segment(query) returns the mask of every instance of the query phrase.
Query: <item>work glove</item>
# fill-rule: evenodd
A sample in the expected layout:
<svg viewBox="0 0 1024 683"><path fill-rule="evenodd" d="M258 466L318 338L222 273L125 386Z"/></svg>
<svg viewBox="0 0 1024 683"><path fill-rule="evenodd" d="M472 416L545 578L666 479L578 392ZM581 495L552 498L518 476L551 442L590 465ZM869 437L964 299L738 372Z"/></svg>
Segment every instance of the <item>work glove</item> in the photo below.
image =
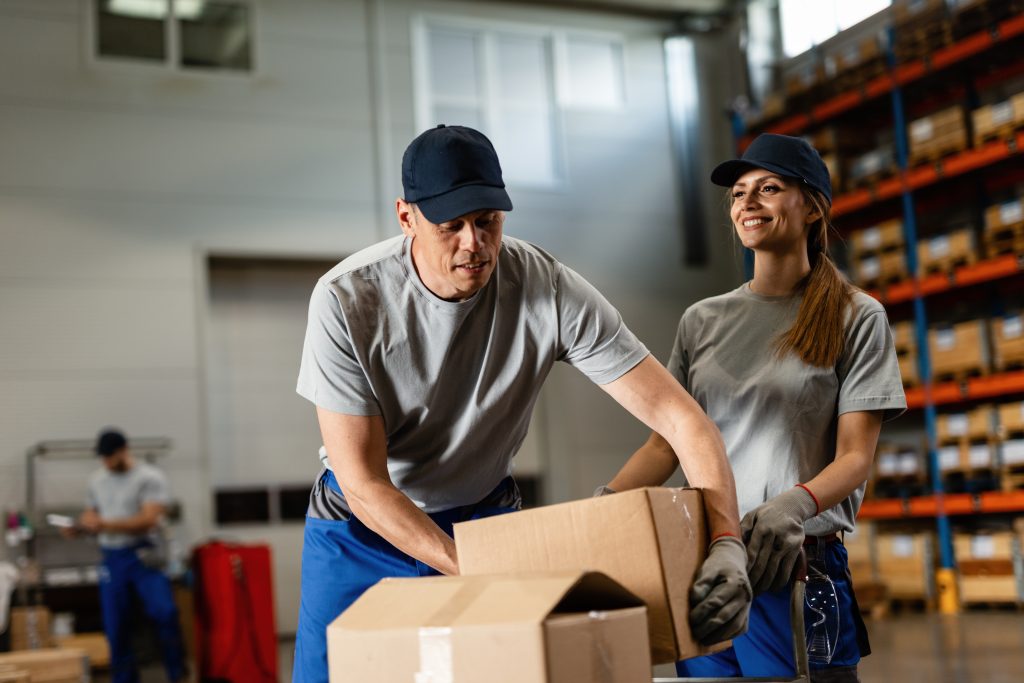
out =
<svg viewBox="0 0 1024 683"><path fill-rule="evenodd" d="M601 485L593 493L592 497L599 497L616 493L616 491L612 489L605 485Z"/></svg>
<svg viewBox="0 0 1024 683"><path fill-rule="evenodd" d="M798 486L767 501L745 515L740 524L744 540L747 546L747 566L749 578L755 594L781 590L789 581L805 537L803 523L817 514L817 503L805 488Z"/></svg>
<svg viewBox="0 0 1024 683"><path fill-rule="evenodd" d="M746 553L740 540L731 536L717 538L711 545L707 556L698 573L697 578L690 592L691 609L689 618L692 634L701 644L709 645L742 635L747 629L749 610L753 595L746 571Z"/></svg>

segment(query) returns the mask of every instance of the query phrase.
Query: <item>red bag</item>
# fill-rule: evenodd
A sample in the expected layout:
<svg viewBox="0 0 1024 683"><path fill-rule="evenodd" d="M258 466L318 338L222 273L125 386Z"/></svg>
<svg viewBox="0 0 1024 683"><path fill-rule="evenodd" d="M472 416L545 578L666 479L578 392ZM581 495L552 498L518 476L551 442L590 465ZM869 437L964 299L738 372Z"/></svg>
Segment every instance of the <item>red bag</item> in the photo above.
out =
<svg viewBox="0 0 1024 683"><path fill-rule="evenodd" d="M266 545L241 545L212 541L197 547L193 552L196 658L200 680L204 683L277 683L278 649L275 620L270 548Z"/></svg>

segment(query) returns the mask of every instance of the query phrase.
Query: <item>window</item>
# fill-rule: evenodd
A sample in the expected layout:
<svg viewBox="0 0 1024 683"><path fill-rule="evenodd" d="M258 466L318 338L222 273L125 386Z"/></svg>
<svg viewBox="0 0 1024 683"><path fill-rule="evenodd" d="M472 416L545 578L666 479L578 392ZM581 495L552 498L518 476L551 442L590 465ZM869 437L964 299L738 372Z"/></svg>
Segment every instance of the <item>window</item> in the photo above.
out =
<svg viewBox="0 0 1024 683"><path fill-rule="evenodd" d="M241 0L94 0L94 37L95 53L98 58L122 60L193 70L251 71L252 67L251 24L251 4Z"/></svg>
<svg viewBox="0 0 1024 683"><path fill-rule="evenodd" d="M891 4L891 0L860 0L853 2L846 0L779 0L779 10L784 54L788 57L796 56L829 39L837 33L850 27L886 8Z"/></svg>
<svg viewBox="0 0 1024 683"><path fill-rule="evenodd" d="M414 25L414 61L418 130L424 130L439 123L465 125L480 129L492 140L501 160L505 181L515 186L556 187L565 181L560 112L566 108L620 108L624 102L622 40L601 34L568 34L543 27L483 24L453 18L431 17L419 19Z"/></svg>

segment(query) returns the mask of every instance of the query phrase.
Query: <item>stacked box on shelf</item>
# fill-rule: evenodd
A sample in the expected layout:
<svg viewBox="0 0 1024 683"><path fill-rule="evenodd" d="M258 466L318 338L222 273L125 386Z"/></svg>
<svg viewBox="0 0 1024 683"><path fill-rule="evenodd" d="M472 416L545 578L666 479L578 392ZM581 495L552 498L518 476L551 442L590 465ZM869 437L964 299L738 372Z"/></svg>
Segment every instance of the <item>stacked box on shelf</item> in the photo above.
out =
<svg viewBox="0 0 1024 683"><path fill-rule="evenodd" d="M860 612L875 614L885 609L888 595L886 587L878 575L877 560L875 556L876 536L875 526L870 522L859 522L853 532L844 534L843 543L847 553L850 573Z"/></svg>
<svg viewBox="0 0 1024 683"><path fill-rule="evenodd" d="M908 140L909 144L908 163L912 165L925 161L933 161L952 153L962 151L968 147L967 129L963 108L957 105L939 111L911 122L908 127Z"/></svg>
<svg viewBox="0 0 1024 683"><path fill-rule="evenodd" d="M939 415L937 421L937 439L939 464L941 473L944 477L963 476L973 480L979 477L990 477L993 483L998 469L997 447L998 441L998 428L997 415L994 406L986 404L976 407L965 413L951 413Z"/></svg>
<svg viewBox="0 0 1024 683"><path fill-rule="evenodd" d="M894 219L851 233L850 252L855 281L862 286L869 287L881 286L897 280L905 279L907 273L902 226L900 219Z"/></svg>
<svg viewBox="0 0 1024 683"><path fill-rule="evenodd" d="M985 225L984 238L986 254L990 259L1008 253L1024 254L1024 200L1018 198L988 207L985 212Z"/></svg>
<svg viewBox="0 0 1024 683"><path fill-rule="evenodd" d="M919 240L917 246L919 275L925 276L935 273L951 273L955 268L974 264L977 260L974 233L970 228L965 227L951 231L947 234L939 235Z"/></svg>
<svg viewBox="0 0 1024 683"><path fill-rule="evenodd" d="M1001 440L1002 485L1004 490L1013 490L1024 488L1024 401L1016 401L1001 404L998 409L999 428Z"/></svg>
<svg viewBox="0 0 1024 683"><path fill-rule="evenodd" d="M908 387L920 384L915 338L914 321L901 321L892 324L891 328L893 333L894 343L903 384Z"/></svg>
<svg viewBox="0 0 1024 683"><path fill-rule="evenodd" d="M1024 0L947 0L952 15L953 37L958 40L970 35L987 30L992 30L995 25L1024 11Z"/></svg>
<svg viewBox="0 0 1024 683"><path fill-rule="evenodd" d="M869 485L869 495L873 497L892 497L918 493L920 488L926 482L927 472L921 451L915 448L904 445L879 443L874 462L873 477Z"/></svg>
<svg viewBox="0 0 1024 683"><path fill-rule="evenodd" d="M990 369L990 359L987 320L973 320L951 325L937 325L929 329L928 339L933 378L940 381L988 374Z"/></svg>
<svg viewBox="0 0 1024 683"><path fill-rule="evenodd" d="M824 65L816 58L788 71L785 77L785 89L787 97L797 97L824 81L825 77Z"/></svg>
<svg viewBox="0 0 1024 683"><path fill-rule="evenodd" d="M845 168L843 176L846 187L852 189L868 186L884 178L894 175L898 170L895 158L894 148L892 144L884 144L870 151L851 158Z"/></svg>
<svg viewBox="0 0 1024 683"><path fill-rule="evenodd" d="M927 604L932 603L935 595L934 572L934 538L930 532L895 533L879 531L876 537L875 553L879 578L885 584L890 597L897 600L912 600L923 601Z"/></svg>
<svg viewBox="0 0 1024 683"><path fill-rule="evenodd" d="M892 5L895 26L893 50L898 63L926 57L936 50L952 42L953 38L952 22L947 11L945 0L894 0Z"/></svg>
<svg viewBox="0 0 1024 683"><path fill-rule="evenodd" d="M962 604L986 603L1021 603L1024 599L1020 592L1020 582L1024 577L1019 576L1021 563L1020 541L1012 531L998 531L990 533L978 532L970 534L955 534L954 539L954 551L959 571L959 593Z"/></svg>
<svg viewBox="0 0 1024 683"><path fill-rule="evenodd" d="M975 146L979 146L992 139L1007 138L1015 131L1024 127L1024 92L1020 92L1003 101L978 108L972 112L973 130L973 141Z"/></svg>
<svg viewBox="0 0 1024 683"><path fill-rule="evenodd" d="M1024 364L1024 316L1019 312L1015 312L993 318L991 322L993 351L993 366L996 371L1004 371L1021 368Z"/></svg>

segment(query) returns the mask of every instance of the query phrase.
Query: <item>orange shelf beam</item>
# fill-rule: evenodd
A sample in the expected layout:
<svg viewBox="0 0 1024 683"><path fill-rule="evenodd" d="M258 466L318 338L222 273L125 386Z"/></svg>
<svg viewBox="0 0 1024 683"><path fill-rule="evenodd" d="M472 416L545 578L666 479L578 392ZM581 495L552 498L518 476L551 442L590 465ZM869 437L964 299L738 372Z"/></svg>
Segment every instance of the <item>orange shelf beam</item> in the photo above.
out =
<svg viewBox="0 0 1024 683"><path fill-rule="evenodd" d="M941 405L1024 393L1024 370L968 379L966 383L954 382L947 382L931 385L932 404ZM925 387L913 387L905 390L908 409L922 409L926 404Z"/></svg>
<svg viewBox="0 0 1024 683"><path fill-rule="evenodd" d="M799 133L812 124L819 124L889 92L898 85L902 86L917 80L931 73L942 70L967 58L985 51L997 44L1024 34L1024 14L1001 22L994 31L982 30L935 52L926 59L915 60L896 66L892 71L869 81L863 88L845 92L831 98L814 107L809 115L803 113L790 116L766 127L764 132L794 135ZM745 148L752 140L755 135L746 135L741 139L740 147Z"/></svg>
<svg viewBox="0 0 1024 683"><path fill-rule="evenodd" d="M898 282L891 285L884 291L874 290L867 292L884 304L896 304L913 300L918 292L923 296L932 295L958 288L997 280L1015 275L1024 270L1024 265L1016 254L1008 254L967 266L959 267L949 274L933 274L917 280L913 279Z"/></svg>
<svg viewBox="0 0 1024 683"><path fill-rule="evenodd" d="M1005 492L1001 491L985 492L978 494L944 494L942 498L942 507L945 515L998 514L1024 511L1024 490ZM939 498L933 495L898 499L870 499L864 501L857 518L861 520L876 520L918 518L935 518L939 512Z"/></svg>
<svg viewBox="0 0 1024 683"><path fill-rule="evenodd" d="M978 148L972 148L945 158L932 164L921 165L907 170L894 177L881 181L871 190L861 189L837 196L833 201L832 216L852 213L868 206L875 202L896 197L907 191L921 189L944 179L958 176L971 171L988 166L1024 152L1024 131L1019 131L1012 141L1004 140L992 141Z"/></svg>

